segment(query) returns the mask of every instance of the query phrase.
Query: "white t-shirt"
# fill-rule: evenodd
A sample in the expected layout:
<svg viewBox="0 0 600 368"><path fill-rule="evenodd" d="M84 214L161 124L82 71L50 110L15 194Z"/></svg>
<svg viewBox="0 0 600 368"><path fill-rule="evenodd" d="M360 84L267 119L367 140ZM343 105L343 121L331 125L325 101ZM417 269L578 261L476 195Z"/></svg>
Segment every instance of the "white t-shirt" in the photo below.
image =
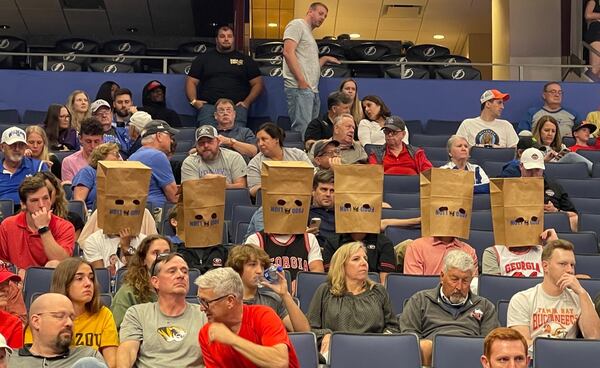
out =
<svg viewBox="0 0 600 368"><path fill-rule="evenodd" d="M320 76L319 52L317 44L312 33L312 29L304 19L294 19L286 26L283 37L284 41L288 39L295 41L296 45L295 53L302 73L306 81L314 92L318 92L318 87ZM284 87L291 88L298 88L298 82L289 68L284 57L283 68Z"/></svg>
<svg viewBox="0 0 600 368"><path fill-rule="evenodd" d="M85 247L83 247L84 259L90 262L101 260L104 262L104 267L109 268L114 265L114 270L110 269L112 273L124 266L123 262L119 258L116 254L120 239L118 236L110 237L104 234L102 228L89 236L85 241ZM142 240L147 236L140 233L139 235L133 238L130 243L130 246L137 249Z"/></svg>
<svg viewBox="0 0 600 368"><path fill-rule="evenodd" d="M581 310L579 297L570 289L565 289L561 295L555 297L547 295L543 290L541 283L531 288L517 293L510 299L507 316L507 327L516 326L528 326L530 331L532 340L538 337L559 338L575 338L578 331L578 320L581 314Z"/></svg>
<svg viewBox="0 0 600 368"><path fill-rule="evenodd" d="M361 144L364 146L368 144L381 145L385 144L385 136L383 132L379 123L375 121L371 121L367 119L362 119L358 125L358 138ZM409 144L409 136L408 127L406 127L406 133L403 141L405 144Z"/></svg>
<svg viewBox="0 0 600 368"><path fill-rule="evenodd" d="M505 120L500 119L496 119L492 121L483 121L480 116L475 118L466 119L462 122L457 131L456 135L465 137L471 146L478 145L497 145L504 148L516 147L519 139L511 123Z"/></svg>
<svg viewBox="0 0 600 368"><path fill-rule="evenodd" d="M320 246L316 237L314 234L308 233L309 246L310 246L308 253L308 263L315 261L323 260ZM247 237L245 244L250 244L259 247L260 243L258 237L256 233L255 233ZM284 244L288 242L293 235L274 235L274 238L280 243ZM296 236L302 236L301 234Z"/></svg>

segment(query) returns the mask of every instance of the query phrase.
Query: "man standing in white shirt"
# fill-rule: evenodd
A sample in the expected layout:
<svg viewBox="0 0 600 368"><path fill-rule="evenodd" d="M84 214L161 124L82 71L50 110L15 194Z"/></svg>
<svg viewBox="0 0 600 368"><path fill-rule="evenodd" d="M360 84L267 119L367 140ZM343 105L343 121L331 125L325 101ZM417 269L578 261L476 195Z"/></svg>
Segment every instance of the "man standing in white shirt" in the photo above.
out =
<svg viewBox="0 0 600 368"><path fill-rule="evenodd" d="M481 108L481 113L479 117L466 119L462 122L457 131L456 135L465 137L470 145L491 148L509 148L516 147L518 141L518 137L511 123L506 120L499 119L504 108L504 103L510 98L509 94L506 94L494 89L485 91L480 98Z"/></svg>

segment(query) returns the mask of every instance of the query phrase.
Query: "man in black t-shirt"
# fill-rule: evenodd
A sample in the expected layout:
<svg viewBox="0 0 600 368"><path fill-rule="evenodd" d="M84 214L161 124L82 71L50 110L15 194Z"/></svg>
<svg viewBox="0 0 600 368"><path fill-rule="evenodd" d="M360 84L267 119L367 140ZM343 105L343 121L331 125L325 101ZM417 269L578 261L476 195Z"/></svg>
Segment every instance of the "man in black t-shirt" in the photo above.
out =
<svg viewBox="0 0 600 368"><path fill-rule="evenodd" d="M257 65L252 58L235 50L233 31L228 25L218 28L216 39L216 49L200 55L192 62L190 72L186 78L185 91L191 105L198 110L197 122L201 125L209 124L216 125L214 114L216 101L221 98L228 98L236 103L236 124L246 126L247 111L252 102L258 97L263 88L263 81Z"/></svg>

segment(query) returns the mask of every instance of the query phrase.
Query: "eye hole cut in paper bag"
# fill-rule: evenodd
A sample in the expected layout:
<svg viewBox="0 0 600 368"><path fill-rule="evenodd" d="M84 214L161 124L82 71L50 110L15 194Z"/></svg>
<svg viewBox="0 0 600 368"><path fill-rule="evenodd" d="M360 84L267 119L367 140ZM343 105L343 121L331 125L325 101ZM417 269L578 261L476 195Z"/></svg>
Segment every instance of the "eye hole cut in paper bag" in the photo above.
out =
<svg viewBox="0 0 600 368"><path fill-rule="evenodd" d="M99 161L97 167L97 195L98 227L102 229L105 234L118 234L120 230L128 227L134 235L138 235L140 231L147 199L151 173L151 169L139 161Z"/></svg>
<svg viewBox="0 0 600 368"><path fill-rule="evenodd" d="M223 176L216 176L217 177L204 178L193 180L189 180L182 183L180 191L177 216L177 228L179 237L184 241L186 248L202 248L222 244L223 235L225 203L226 178Z"/></svg>
<svg viewBox="0 0 600 368"><path fill-rule="evenodd" d="M544 183L543 178L507 178L503 179L491 179L490 184L492 217L495 243L499 245L504 245L508 247L521 246L541 245L540 235L544 229Z"/></svg>
<svg viewBox="0 0 600 368"><path fill-rule="evenodd" d="M465 239L469 237L473 198L474 184L474 173L470 171L433 168L420 174L421 227L421 232L423 237L435 236L456 237Z"/></svg>
<svg viewBox="0 0 600 368"><path fill-rule="evenodd" d="M312 191L312 183L314 172L313 166L306 162L300 161L266 161L262 163L261 174L261 185L264 221L264 229L265 233L282 234L300 234L305 233L308 220Z"/></svg>
<svg viewBox="0 0 600 368"><path fill-rule="evenodd" d="M335 207L335 219L336 233L380 233L381 212L383 197L383 165L356 165L336 165L333 167L334 171Z"/></svg>

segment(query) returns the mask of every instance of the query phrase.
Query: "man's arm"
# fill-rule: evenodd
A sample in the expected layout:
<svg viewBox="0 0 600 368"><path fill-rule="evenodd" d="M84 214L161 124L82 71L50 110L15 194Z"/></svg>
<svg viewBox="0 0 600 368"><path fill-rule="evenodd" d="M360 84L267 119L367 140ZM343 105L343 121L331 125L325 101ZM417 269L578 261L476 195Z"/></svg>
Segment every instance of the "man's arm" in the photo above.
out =
<svg viewBox="0 0 600 368"><path fill-rule="evenodd" d="M135 340L129 340L120 343L117 352L117 368L131 368L136 361L140 345L140 342Z"/></svg>
<svg viewBox="0 0 600 368"><path fill-rule="evenodd" d="M499 263L497 258L496 253L493 247L487 247L484 251L482 258L482 274L500 275L501 273Z"/></svg>
<svg viewBox="0 0 600 368"><path fill-rule="evenodd" d="M177 203L178 201L178 188L175 182L172 182L163 187L163 190L168 201L172 203Z"/></svg>
<svg viewBox="0 0 600 368"><path fill-rule="evenodd" d="M570 289L579 297L581 312L578 322L578 325L585 339L600 339L600 319L592 302L591 298L585 289L581 285L575 275L565 273L557 280L557 285L561 290Z"/></svg>
<svg viewBox="0 0 600 368"><path fill-rule="evenodd" d="M532 314L531 308L531 304L526 293L522 291L514 295L510 300L507 312L507 327L514 328L523 335L527 342L528 346L532 346L532 340L530 326Z"/></svg>
<svg viewBox="0 0 600 368"><path fill-rule="evenodd" d="M258 149L256 145L240 141L233 138L226 137L219 135L219 140L222 145L236 151L241 154L249 157L253 157L258 153Z"/></svg>
<svg viewBox="0 0 600 368"><path fill-rule="evenodd" d="M201 100L197 100L197 87L199 83L199 79L192 77L188 75L185 81L185 92L189 102L196 100L192 106L197 109L201 109L206 102L207 101Z"/></svg>
<svg viewBox="0 0 600 368"><path fill-rule="evenodd" d="M284 44L283 55L285 59L287 65L297 82L299 89L306 89L310 88L310 87L304 77L301 66L295 53L297 46L297 42L291 39L285 39Z"/></svg>
<svg viewBox="0 0 600 368"><path fill-rule="evenodd" d="M405 257L404 258L403 271L405 274L422 275L424 274L424 260L422 256L421 252L418 251L418 245L420 241L419 238L411 243L406 247Z"/></svg>
<svg viewBox="0 0 600 368"><path fill-rule="evenodd" d="M250 91L248 95L244 100L237 103L236 105L241 105L247 109L249 108L251 104L255 101L257 97L261 94L264 84L263 80L261 76L258 76L248 81L251 87Z"/></svg>
<svg viewBox="0 0 600 368"><path fill-rule="evenodd" d="M240 177L236 179L230 184L226 184L226 188L246 188L247 184L246 178L244 177Z"/></svg>
<svg viewBox="0 0 600 368"><path fill-rule="evenodd" d="M45 253L49 260L56 260L60 261L72 255L57 242L52 231L47 231L40 235ZM44 207L31 215L35 226L38 229L49 226L51 217L51 211L49 211ZM72 248L75 241L74 236L74 230L73 226L69 224L70 225L71 235L64 231L62 234L56 234L59 239L61 235L65 238L60 240L66 243L70 243Z"/></svg>
<svg viewBox="0 0 600 368"><path fill-rule="evenodd" d="M533 342L531 336L529 326L523 325L516 325L514 326L510 326L510 328L512 328L516 330L526 339L528 347L529 346L531 346Z"/></svg>
<svg viewBox="0 0 600 368"><path fill-rule="evenodd" d="M287 368L289 365L288 347L282 343L271 346L264 346L253 343L241 337L234 333L228 328L223 323L211 323L208 333L210 341L216 341L232 347L246 358L255 364L260 367L276 367Z"/></svg>

